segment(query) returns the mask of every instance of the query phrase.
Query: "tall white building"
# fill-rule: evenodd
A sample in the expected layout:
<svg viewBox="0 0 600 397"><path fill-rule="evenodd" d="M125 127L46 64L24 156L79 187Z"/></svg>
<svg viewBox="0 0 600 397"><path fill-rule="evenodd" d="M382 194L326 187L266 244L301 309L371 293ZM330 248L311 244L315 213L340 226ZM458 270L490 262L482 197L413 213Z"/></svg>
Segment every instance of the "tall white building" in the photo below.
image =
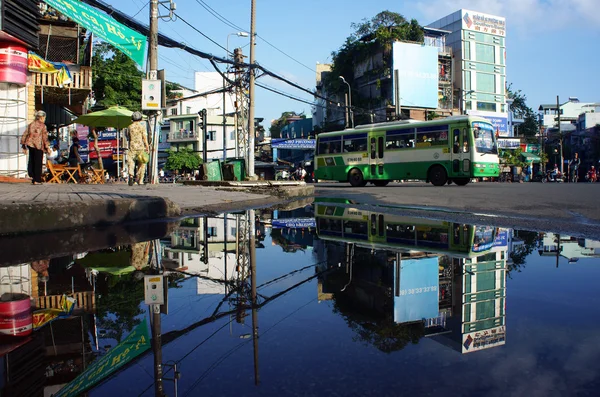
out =
<svg viewBox="0 0 600 397"><path fill-rule="evenodd" d="M195 92L185 92L182 98L170 101L164 116L169 119L169 127L165 137L171 148L178 149L184 147L197 152L203 152L203 137L198 126L200 120L199 111L206 108L207 114L207 133L206 142L207 160L223 159L223 142L226 144L228 158L235 157L236 153L236 140L233 114L235 110L235 95L227 91L223 97L223 92L204 94L223 88L223 81L221 75L216 72L195 72ZM223 116L225 112L225 126L223 126Z"/></svg>
<svg viewBox="0 0 600 397"><path fill-rule="evenodd" d="M458 91L460 112L484 117L490 120L500 136L508 136L506 93L506 22L504 17L490 15L470 10L461 9L428 25L428 27L450 31L446 38L446 45L452 47L452 52L454 56L454 86Z"/></svg>

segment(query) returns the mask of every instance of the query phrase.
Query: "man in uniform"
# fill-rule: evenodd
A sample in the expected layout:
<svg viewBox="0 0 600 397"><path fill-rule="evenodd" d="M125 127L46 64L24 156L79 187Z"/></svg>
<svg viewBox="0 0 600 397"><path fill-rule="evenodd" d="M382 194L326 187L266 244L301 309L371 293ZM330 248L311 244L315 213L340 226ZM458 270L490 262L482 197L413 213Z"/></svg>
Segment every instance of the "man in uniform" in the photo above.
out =
<svg viewBox="0 0 600 397"><path fill-rule="evenodd" d="M146 129L142 126L141 122L143 115L137 111L132 114L132 124L128 127L129 133L129 149L127 161L129 176L128 185L133 186L134 182L140 185L144 184L144 178L149 151L149 147ZM137 172L137 180L134 180L134 176Z"/></svg>

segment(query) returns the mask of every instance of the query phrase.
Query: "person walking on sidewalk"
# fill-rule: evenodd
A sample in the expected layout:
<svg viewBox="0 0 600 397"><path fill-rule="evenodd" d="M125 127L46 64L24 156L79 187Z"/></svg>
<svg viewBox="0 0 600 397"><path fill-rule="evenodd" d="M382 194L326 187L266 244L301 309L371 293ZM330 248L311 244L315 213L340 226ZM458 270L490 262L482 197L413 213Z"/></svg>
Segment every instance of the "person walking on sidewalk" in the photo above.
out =
<svg viewBox="0 0 600 397"><path fill-rule="evenodd" d="M142 126L141 122L143 115L137 111L132 114L132 124L128 127L129 133L129 149L127 161L128 166L129 178L128 184L131 186L136 182L141 186L144 182L145 169L149 159L149 147L146 129ZM133 179L137 173L137 180Z"/></svg>
<svg viewBox="0 0 600 397"><path fill-rule="evenodd" d="M37 111L35 114L35 120L27 126L26 130L21 139L20 143L24 154L29 154L28 165L28 175L32 178L32 182L34 185L38 185L42 184L42 166L44 153L50 154L50 145L48 139L48 132L45 125L46 113L43 111Z"/></svg>

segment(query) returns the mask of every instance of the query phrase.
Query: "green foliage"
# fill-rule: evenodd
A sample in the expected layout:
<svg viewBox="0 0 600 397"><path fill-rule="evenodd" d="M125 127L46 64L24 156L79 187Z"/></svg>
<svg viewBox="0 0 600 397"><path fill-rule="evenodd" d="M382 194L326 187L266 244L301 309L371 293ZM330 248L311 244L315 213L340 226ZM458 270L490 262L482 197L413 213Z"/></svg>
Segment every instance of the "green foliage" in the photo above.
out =
<svg viewBox="0 0 600 397"><path fill-rule="evenodd" d="M302 113L297 113L294 111L287 111L282 113L281 117L273 121L272 122L269 130L271 138L281 138L281 132L282 128L288 124L288 119L292 117L299 117L303 119L307 117Z"/></svg>
<svg viewBox="0 0 600 397"><path fill-rule="evenodd" d="M527 162L524 161L521 156L522 150L520 149L505 149L507 150L500 149L499 152L500 162L503 164L512 165L520 167L524 167L527 166Z"/></svg>
<svg viewBox="0 0 600 397"><path fill-rule="evenodd" d="M540 126L537 115L534 112L526 103L526 95L520 90L513 91L511 83L507 88L507 97L513 100L510 108L518 117L522 117L525 122L517 127L518 133L519 135L523 135L527 137L534 137L539 131Z"/></svg>
<svg viewBox="0 0 600 397"><path fill-rule="evenodd" d="M340 49L332 54L333 63L331 72L326 77L325 82L330 88L339 89L340 83L338 77L342 76L352 85L355 64L367 59L381 49L385 49L383 69L389 68L391 64L390 54L391 44L395 41L408 41L422 43L424 39L424 30L414 18L409 22L400 14L385 10L379 13L370 19L365 19L360 23L352 23L351 27L356 31L348 37Z"/></svg>
<svg viewBox="0 0 600 397"><path fill-rule="evenodd" d="M115 105L123 106L133 111L141 110L141 81L143 74L137 67L134 61L108 43L102 43L95 46L92 60L93 74L93 83L95 98L102 106L107 107Z"/></svg>
<svg viewBox="0 0 600 397"><path fill-rule="evenodd" d="M198 169L202 161L198 153L195 152L188 148L180 148L178 151L173 149L168 151L169 155L166 162L165 167L168 170L176 171L191 172Z"/></svg>
<svg viewBox="0 0 600 397"><path fill-rule="evenodd" d="M512 262L508 267L507 275L512 278L512 274L516 272L521 272L521 268L525 266L525 260L533 251L538 245L541 238L538 232L515 230L515 237L523 240L524 244L518 245L510 255Z"/></svg>

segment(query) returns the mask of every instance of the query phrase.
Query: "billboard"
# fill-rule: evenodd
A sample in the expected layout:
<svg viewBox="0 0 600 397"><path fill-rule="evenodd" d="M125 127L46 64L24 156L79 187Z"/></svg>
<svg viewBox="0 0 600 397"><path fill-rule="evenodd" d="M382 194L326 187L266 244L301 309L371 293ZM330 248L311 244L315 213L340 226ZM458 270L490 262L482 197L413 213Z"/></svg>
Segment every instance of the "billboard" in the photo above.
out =
<svg viewBox="0 0 600 397"><path fill-rule="evenodd" d="M316 145L316 139L290 139L280 138L282 139L276 138L278 139L272 139L271 144L272 148L285 149L315 149Z"/></svg>
<svg viewBox="0 0 600 397"><path fill-rule="evenodd" d="M499 136L508 136L509 133L508 128L508 115L505 113L499 113L482 111L470 110L466 110L469 115L481 117L486 119L490 121Z"/></svg>
<svg viewBox="0 0 600 397"><path fill-rule="evenodd" d="M438 51L437 47L416 44L397 42L393 42L392 53L393 85L394 89L393 96L395 105L399 102L400 106L424 108L438 108Z"/></svg>
<svg viewBox="0 0 600 397"><path fill-rule="evenodd" d="M404 259L397 263L394 269L394 321L397 323L402 323L422 320L437 317L439 313L439 259L437 256L424 258Z"/></svg>
<svg viewBox="0 0 600 397"><path fill-rule="evenodd" d="M283 219L276 219L272 220L272 228L276 229L289 228L301 228L299 229L308 228L316 228L316 222L315 218L287 218Z"/></svg>
<svg viewBox="0 0 600 397"><path fill-rule="evenodd" d="M462 349L462 353L468 353L498 346L505 345L506 331L504 326L500 326L489 329L473 332L463 335Z"/></svg>
<svg viewBox="0 0 600 397"><path fill-rule="evenodd" d="M462 10L462 29L474 31L501 36L505 36L506 32L506 22L505 18L482 13L468 10Z"/></svg>

